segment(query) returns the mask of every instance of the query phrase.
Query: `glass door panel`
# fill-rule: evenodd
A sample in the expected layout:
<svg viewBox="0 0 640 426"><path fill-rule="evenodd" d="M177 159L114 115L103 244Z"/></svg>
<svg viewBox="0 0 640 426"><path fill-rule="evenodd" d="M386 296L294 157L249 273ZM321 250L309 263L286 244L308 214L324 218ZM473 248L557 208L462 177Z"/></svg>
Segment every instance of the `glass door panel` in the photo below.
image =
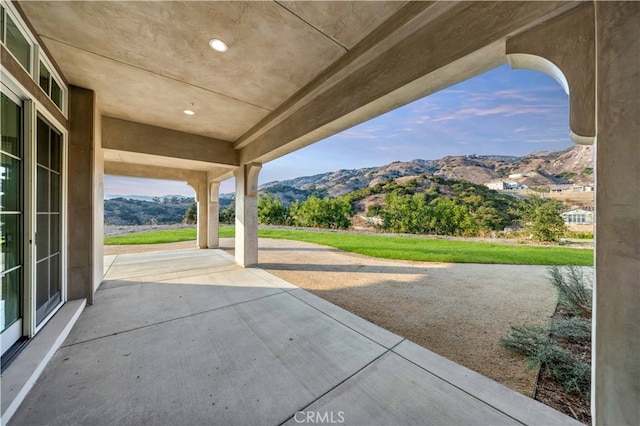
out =
<svg viewBox="0 0 640 426"><path fill-rule="evenodd" d="M23 249L22 245L24 220L22 196L23 180L23 146L22 123L22 109L21 102L11 99L2 92L0 111L1 118L0 177L0 275L1 283L0 290L1 294L0 307L0 330L2 334L2 352L9 348L22 334L21 324L22 310L22 291L24 286L23 265Z"/></svg>
<svg viewBox="0 0 640 426"><path fill-rule="evenodd" d="M38 325L61 301L60 231L61 223L60 207L61 203L61 166L62 162L61 135L46 122L38 116L37 121L37 170L36 197L37 201L36 238L36 324Z"/></svg>

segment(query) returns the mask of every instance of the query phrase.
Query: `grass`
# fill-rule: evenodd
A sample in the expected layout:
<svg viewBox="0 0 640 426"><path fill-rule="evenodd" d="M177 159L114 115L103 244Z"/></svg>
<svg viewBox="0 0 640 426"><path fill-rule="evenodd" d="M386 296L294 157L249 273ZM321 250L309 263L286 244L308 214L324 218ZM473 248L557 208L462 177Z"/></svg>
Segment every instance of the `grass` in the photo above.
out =
<svg viewBox="0 0 640 426"><path fill-rule="evenodd" d="M593 250L548 246L527 246L453 240L354 234L344 233L291 230L259 229L259 236L263 238L288 239L324 245L351 252L379 258L435 262L501 264L554 265L570 265L589 266L593 265ZM152 244L196 240L196 229L181 229L105 237L105 245L134 244ZM220 238L233 237L234 227L220 227Z"/></svg>
<svg viewBox="0 0 640 426"><path fill-rule="evenodd" d="M113 236L104 236L104 245L127 245L150 244L157 244L196 240L197 232L196 228L185 228L183 229L154 231L119 235ZM234 236L234 228L230 227L220 227L219 234L221 238Z"/></svg>
<svg viewBox="0 0 640 426"><path fill-rule="evenodd" d="M356 234L289 230L265 230L259 230L259 237L296 240L325 245L348 251L378 258L438 262L498 264L578 265L587 266L593 265L593 250L588 250L557 247L523 246L454 240L380 236L376 235L360 235Z"/></svg>

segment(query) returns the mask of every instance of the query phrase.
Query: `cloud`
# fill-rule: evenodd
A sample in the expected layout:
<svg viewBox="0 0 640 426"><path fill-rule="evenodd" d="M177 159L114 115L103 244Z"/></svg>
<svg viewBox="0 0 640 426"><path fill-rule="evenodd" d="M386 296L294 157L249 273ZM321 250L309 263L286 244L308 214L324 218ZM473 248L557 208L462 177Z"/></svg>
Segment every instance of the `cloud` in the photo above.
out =
<svg viewBox="0 0 640 426"><path fill-rule="evenodd" d="M375 139L379 138L383 132L389 128L387 126L375 125L371 125L367 126L357 126L351 129L344 131L338 135L352 139Z"/></svg>
<svg viewBox="0 0 640 426"><path fill-rule="evenodd" d="M405 120L405 124L412 125L419 124L423 124L431 119L431 116L427 115L419 115L419 116L409 119Z"/></svg>
<svg viewBox="0 0 640 426"><path fill-rule="evenodd" d="M502 105L489 108L467 108L461 109L452 113L435 118L433 121L437 122L442 121L457 120L461 120L478 117L493 115L502 115L508 117L525 114L551 114L555 112L554 110L560 107L560 105L544 104L546 105Z"/></svg>
<svg viewBox="0 0 640 426"><path fill-rule="evenodd" d="M527 139L522 141L523 143L532 144L561 144L566 143L571 140L568 134L566 137L562 138L563 137L551 138L541 138Z"/></svg>
<svg viewBox="0 0 640 426"><path fill-rule="evenodd" d="M470 100L473 102L484 101L510 101L531 102L535 102L542 99L530 90L510 89L506 89L504 90L499 90L488 92L484 92L476 93L470 96Z"/></svg>

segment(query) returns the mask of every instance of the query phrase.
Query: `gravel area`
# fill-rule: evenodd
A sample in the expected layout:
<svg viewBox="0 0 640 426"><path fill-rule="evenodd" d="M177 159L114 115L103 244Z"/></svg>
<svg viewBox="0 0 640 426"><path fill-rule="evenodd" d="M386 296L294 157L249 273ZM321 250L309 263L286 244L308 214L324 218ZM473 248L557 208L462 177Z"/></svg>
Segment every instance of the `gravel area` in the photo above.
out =
<svg viewBox="0 0 640 426"><path fill-rule="evenodd" d="M548 283L546 266L456 264L415 262L377 259L341 251L333 248L295 241L268 239L260 239L259 267L420 345L497 381L527 396L532 396L538 370L527 370L524 358L505 349L499 344L499 338L509 333L510 324L545 324L553 314L556 303L555 289ZM105 254L195 248L195 242L187 242L147 246L105 246ZM234 242L233 238L221 238L221 248L232 253Z"/></svg>

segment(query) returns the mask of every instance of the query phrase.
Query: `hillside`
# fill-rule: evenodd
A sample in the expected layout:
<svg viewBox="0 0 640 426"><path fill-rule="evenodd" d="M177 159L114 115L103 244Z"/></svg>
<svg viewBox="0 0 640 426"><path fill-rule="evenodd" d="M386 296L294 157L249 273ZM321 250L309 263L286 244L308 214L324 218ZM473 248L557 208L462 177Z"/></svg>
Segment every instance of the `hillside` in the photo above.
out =
<svg viewBox="0 0 640 426"><path fill-rule="evenodd" d="M593 181L592 169L593 163L591 147L577 145L561 152L535 152L523 157L503 156L450 156L437 160L414 160L406 162L397 161L383 166L332 172L267 183L260 186L260 193L273 195L287 205L294 201L302 201L313 195L319 198L343 196L352 192L387 184L390 180L402 185L414 179L417 192L427 192L433 183L430 177L466 181L481 185L496 180L516 181L531 187L570 183L586 184ZM194 202L192 198L176 196L155 197L133 196L121 197L107 196L104 202L106 224L121 225L137 225L153 223L164 224L182 222L186 210ZM384 193L378 192L365 195L358 200L355 206L358 211L365 212L370 206L381 202ZM232 221L233 212L226 209L234 203L234 194L220 194L220 211L228 213ZM445 193L450 189L445 187L439 189ZM585 204L574 200L570 204ZM559 196L567 194L554 194Z"/></svg>
<svg viewBox="0 0 640 426"><path fill-rule="evenodd" d="M104 223L110 225L143 225L155 223L156 224L169 224L182 222L186 209L195 201L191 198L183 197L164 197L161 202L146 201L132 198L117 198L104 200Z"/></svg>
<svg viewBox="0 0 640 426"><path fill-rule="evenodd" d="M286 203L307 198L312 192L320 195L325 194L332 197L337 197L362 188L371 187L389 180L426 174L438 176L448 179L463 180L478 184L485 184L494 180L503 180L516 181L530 187L572 183L585 183L592 182L593 153L590 146L576 145L564 151L535 152L523 157L501 156L450 156L437 160L422 160L418 159L406 162L395 162L382 166L351 170L344 170L280 181L270 182L260 186L261 193L268 193L276 196ZM521 175L510 179L510 175Z"/></svg>

